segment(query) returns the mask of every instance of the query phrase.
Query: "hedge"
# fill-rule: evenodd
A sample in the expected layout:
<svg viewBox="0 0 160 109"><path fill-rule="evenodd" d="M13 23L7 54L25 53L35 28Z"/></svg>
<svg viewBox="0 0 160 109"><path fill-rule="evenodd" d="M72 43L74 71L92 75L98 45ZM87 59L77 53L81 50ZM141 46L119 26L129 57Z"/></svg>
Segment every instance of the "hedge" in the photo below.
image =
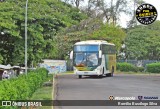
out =
<svg viewBox="0 0 160 109"><path fill-rule="evenodd" d="M147 71L153 73L160 73L160 62L156 63L153 63L145 65L147 66Z"/></svg>
<svg viewBox="0 0 160 109"><path fill-rule="evenodd" d="M140 72L144 72L145 68L144 70L144 67L137 67L138 71Z"/></svg>
<svg viewBox="0 0 160 109"><path fill-rule="evenodd" d="M139 72L137 71L142 72L144 71L144 67L136 67L135 65L128 63L125 62L121 63L117 63L117 70L119 70L125 72L130 72L128 71Z"/></svg>
<svg viewBox="0 0 160 109"><path fill-rule="evenodd" d="M39 69L31 71L26 75L21 75L17 78L12 79L8 80L3 80L0 84L0 100L26 100L30 98L37 88L39 88L46 79L48 74L48 71L46 69L42 68ZM5 109L10 109L14 109L14 107L6 107ZM0 107L0 109L4 109L5 108L4 107Z"/></svg>

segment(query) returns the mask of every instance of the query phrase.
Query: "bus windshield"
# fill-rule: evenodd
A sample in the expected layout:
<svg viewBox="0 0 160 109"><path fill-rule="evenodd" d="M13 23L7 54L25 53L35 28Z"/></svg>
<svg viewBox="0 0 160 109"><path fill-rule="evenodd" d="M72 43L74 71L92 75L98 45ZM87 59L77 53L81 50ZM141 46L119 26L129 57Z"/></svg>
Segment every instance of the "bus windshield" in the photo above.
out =
<svg viewBox="0 0 160 109"><path fill-rule="evenodd" d="M87 66L89 67L98 66L98 57L99 45L75 45L74 48L74 65L77 66L82 67Z"/></svg>
<svg viewBox="0 0 160 109"><path fill-rule="evenodd" d="M75 46L74 47L74 51L81 52L85 52L94 51L98 51L99 49L99 45L77 45Z"/></svg>
<svg viewBox="0 0 160 109"><path fill-rule="evenodd" d="M86 66L91 67L98 66L98 52L94 52L90 53L80 52L82 53L74 53L74 62L75 66L83 67Z"/></svg>

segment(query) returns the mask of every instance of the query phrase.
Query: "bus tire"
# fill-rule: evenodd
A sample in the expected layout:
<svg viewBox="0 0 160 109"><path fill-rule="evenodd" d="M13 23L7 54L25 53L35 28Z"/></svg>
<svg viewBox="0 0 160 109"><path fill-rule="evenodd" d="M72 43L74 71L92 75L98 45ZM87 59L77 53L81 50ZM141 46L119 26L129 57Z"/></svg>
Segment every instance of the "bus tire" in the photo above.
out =
<svg viewBox="0 0 160 109"><path fill-rule="evenodd" d="M102 75L98 75L98 78L102 78L104 76Z"/></svg>
<svg viewBox="0 0 160 109"><path fill-rule="evenodd" d="M102 74L97 77L99 78L103 78L104 72L104 68L103 66Z"/></svg>
<svg viewBox="0 0 160 109"><path fill-rule="evenodd" d="M114 71L114 66L112 66L112 70L111 71L110 76L113 77Z"/></svg>
<svg viewBox="0 0 160 109"><path fill-rule="evenodd" d="M104 75L104 66L103 68L102 75Z"/></svg>
<svg viewBox="0 0 160 109"><path fill-rule="evenodd" d="M79 79L83 78L82 77L82 75L78 75Z"/></svg>

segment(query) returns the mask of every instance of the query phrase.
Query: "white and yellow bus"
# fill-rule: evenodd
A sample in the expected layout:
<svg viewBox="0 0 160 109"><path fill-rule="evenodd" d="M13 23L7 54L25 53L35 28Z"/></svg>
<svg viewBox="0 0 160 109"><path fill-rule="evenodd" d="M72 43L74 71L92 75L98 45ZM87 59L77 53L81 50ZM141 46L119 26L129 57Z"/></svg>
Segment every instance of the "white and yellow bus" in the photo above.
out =
<svg viewBox="0 0 160 109"><path fill-rule="evenodd" d="M73 59L73 64L74 74L78 75L80 79L83 76L88 76L97 75L98 77L102 77L105 75L113 76L113 74L116 69L116 52L115 45L106 41L100 40L89 40L87 41L83 41L75 43L74 46L73 50L70 54L70 59Z"/></svg>

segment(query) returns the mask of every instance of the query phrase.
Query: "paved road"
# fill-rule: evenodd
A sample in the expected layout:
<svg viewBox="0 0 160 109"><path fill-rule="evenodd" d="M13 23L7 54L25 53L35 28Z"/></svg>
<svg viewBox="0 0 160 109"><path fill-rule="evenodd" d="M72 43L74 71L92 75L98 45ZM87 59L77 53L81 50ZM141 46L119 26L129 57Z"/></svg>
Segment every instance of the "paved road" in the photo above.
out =
<svg viewBox="0 0 160 109"><path fill-rule="evenodd" d="M131 98L132 96L137 98L139 95L144 96L158 96L160 100L160 76L136 75L122 74L118 74L113 77L105 77L101 79L94 77L85 77L81 79L78 79L77 76L73 75L58 75L57 80L57 93L58 91L56 98L58 100L108 100L109 95L125 97L127 96ZM115 106L69 106L58 106L54 109L160 109L160 107L156 106L149 107L141 106L137 107L129 106L131 107L125 106L121 107Z"/></svg>

